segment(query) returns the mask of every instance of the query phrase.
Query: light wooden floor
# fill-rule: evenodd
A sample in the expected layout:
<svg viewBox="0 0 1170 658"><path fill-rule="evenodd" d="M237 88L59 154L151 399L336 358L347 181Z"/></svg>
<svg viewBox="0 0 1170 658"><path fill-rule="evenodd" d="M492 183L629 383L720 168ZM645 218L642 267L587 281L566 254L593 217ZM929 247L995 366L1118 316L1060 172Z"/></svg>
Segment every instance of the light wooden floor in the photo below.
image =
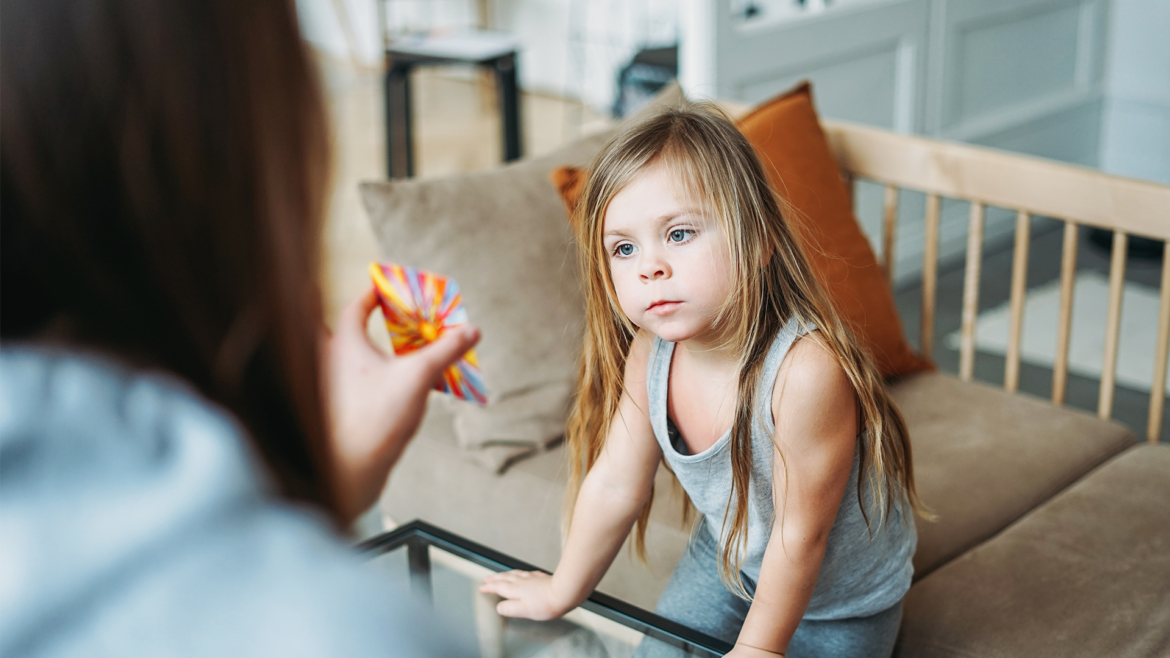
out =
<svg viewBox="0 0 1170 658"><path fill-rule="evenodd" d="M322 286L325 298L326 319L331 325L341 307L361 293L369 284L367 265L378 258L378 248L357 190L358 182L386 179L381 71L318 54L334 135L335 156L332 195L324 229ZM498 167L501 148L500 128L493 82L471 69L419 69L413 79L416 167L419 177L433 177ZM521 105L525 156L544 153L593 129L607 120L576 102L525 92Z"/></svg>

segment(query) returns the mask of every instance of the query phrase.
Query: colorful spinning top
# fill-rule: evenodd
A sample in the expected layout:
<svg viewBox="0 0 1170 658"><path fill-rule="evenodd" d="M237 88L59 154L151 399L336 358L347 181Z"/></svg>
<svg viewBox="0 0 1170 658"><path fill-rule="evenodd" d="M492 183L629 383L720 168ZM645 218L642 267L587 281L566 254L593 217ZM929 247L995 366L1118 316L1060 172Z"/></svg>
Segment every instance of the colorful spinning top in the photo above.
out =
<svg viewBox="0 0 1170 658"><path fill-rule="evenodd" d="M396 354L406 354L419 349L439 338L446 331L469 322L457 283L447 278L411 267L392 264L370 263L370 272L375 285L393 348ZM474 350L470 350L444 372L441 381L436 384L435 389L483 405L487 403L486 389Z"/></svg>

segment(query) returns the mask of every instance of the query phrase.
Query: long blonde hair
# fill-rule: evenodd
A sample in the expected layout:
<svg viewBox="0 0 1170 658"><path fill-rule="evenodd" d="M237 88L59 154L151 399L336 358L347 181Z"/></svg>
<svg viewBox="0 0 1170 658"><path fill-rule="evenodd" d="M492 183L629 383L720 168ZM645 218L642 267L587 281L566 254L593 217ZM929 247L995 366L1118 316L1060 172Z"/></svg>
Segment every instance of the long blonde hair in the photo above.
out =
<svg viewBox="0 0 1170 658"><path fill-rule="evenodd" d="M863 481L869 484L875 511L883 522L894 504L906 499L915 511L926 515L915 488L910 444L906 425L869 356L842 323L813 273L782 211L785 203L770 189L763 168L750 143L716 107L701 104L663 110L615 136L594 159L573 218L586 306L586 333L580 363L577 393L565 432L570 454L569 517L583 478L599 456L622 394L624 365L637 329L619 307L603 242L605 212L614 196L650 166L664 165L706 215L720 222L729 245L734 290L714 322L725 323L728 344L739 356L738 396L731 432L732 488L721 534L720 576L732 590L747 598L739 574L747 544L749 484L752 460L750 434L757 380L774 337L791 317L820 331L813 335L839 362L854 387L859 404L859 428L863 434L857 497L862 502ZM646 528L653 499L653 490L635 525L635 550L644 560Z"/></svg>

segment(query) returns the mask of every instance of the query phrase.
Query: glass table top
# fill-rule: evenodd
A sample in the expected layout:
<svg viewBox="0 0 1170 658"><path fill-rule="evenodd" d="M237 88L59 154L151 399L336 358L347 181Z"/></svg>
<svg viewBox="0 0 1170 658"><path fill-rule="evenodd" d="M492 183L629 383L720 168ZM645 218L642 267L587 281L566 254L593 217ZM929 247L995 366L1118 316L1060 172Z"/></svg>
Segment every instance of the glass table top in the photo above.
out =
<svg viewBox="0 0 1170 658"><path fill-rule="evenodd" d="M362 542L357 549L376 566L390 573L417 605L432 606L464 646L478 648L481 658L536 658L568 656L591 658L669 658L679 656L719 657L731 649L731 645L601 593L594 593L587 601L558 620L541 622L501 617L494 609L500 598L477 591L486 574L517 569L538 571L535 567L421 521L415 521Z"/></svg>

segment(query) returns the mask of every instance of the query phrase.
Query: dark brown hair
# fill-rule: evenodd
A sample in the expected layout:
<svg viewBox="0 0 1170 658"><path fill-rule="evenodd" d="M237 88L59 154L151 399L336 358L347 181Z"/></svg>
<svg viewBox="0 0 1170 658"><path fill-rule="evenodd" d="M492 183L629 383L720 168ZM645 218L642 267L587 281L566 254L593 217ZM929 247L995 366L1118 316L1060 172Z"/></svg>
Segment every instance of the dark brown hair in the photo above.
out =
<svg viewBox="0 0 1170 658"><path fill-rule="evenodd" d="M315 502L337 513L316 353L321 311L317 284L319 233L327 182L329 146L318 80L302 40L291 0L3 0L0 59L0 249L0 338L43 341L51 325L69 346L111 353L133 365L166 369L237 415L287 496Z"/></svg>

